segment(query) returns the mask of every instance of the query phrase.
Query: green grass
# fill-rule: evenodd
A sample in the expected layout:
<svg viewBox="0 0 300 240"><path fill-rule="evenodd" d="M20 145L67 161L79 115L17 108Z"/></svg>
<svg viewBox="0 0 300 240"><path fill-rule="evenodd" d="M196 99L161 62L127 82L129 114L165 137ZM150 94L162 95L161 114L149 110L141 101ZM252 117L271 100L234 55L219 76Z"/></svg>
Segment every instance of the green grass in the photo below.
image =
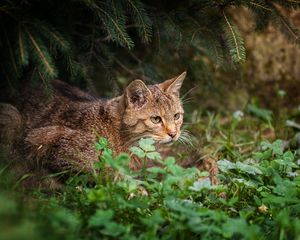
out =
<svg viewBox="0 0 300 240"><path fill-rule="evenodd" d="M154 167L145 169L139 173L132 173L127 167L130 157L124 153L114 158L104 138L94 145L99 152L99 162L95 164L93 174L80 175L69 178L64 189L50 195L37 191L23 192L17 188L12 191L11 187L16 185L12 177L8 177L9 169L1 170L0 213L0 239L300 239L300 176L299 178L300 149L285 147L288 143L278 138L288 139L293 130L283 128L282 124L289 116L276 119L277 123L272 119L272 114L257 107L251 107L245 110L244 117L239 113L218 115L194 113L189 119L186 128L194 134L193 146L183 147L178 145L174 154L178 161L187 157L190 151L209 155L218 160L220 185L211 185L208 177L210 173L194 168L183 168L177 165L173 157L162 158L156 151L151 139L142 139L138 146L131 149L132 153L137 155L146 161L154 161L160 163L160 167Z"/></svg>

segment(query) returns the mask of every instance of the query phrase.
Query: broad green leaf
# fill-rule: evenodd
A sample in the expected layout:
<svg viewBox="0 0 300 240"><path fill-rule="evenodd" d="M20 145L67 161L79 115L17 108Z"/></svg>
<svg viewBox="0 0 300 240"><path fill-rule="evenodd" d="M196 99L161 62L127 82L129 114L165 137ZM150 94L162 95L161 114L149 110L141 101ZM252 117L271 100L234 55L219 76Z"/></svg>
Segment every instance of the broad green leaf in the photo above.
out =
<svg viewBox="0 0 300 240"><path fill-rule="evenodd" d="M240 178L233 178L232 181L235 182L236 182L248 187L257 187L257 185L251 181L247 181L246 179Z"/></svg>
<svg viewBox="0 0 300 240"><path fill-rule="evenodd" d="M236 164L236 168L244 172L254 175L258 174L262 174L262 171L257 167L253 165L244 164L244 163L238 161Z"/></svg>
<svg viewBox="0 0 300 240"><path fill-rule="evenodd" d="M272 149L272 144L268 141L262 141L260 144L262 148L262 150Z"/></svg>
<svg viewBox="0 0 300 240"><path fill-rule="evenodd" d="M112 219L114 215L114 214L113 210L109 209L110 210L97 210L95 214L89 219L89 226L94 227L103 226L110 222Z"/></svg>
<svg viewBox="0 0 300 240"><path fill-rule="evenodd" d="M128 154L124 153L122 153L118 155L115 159L118 164L123 165L121 166L127 165L130 160L130 156L129 158Z"/></svg>
<svg viewBox="0 0 300 240"><path fill-rule="evenodd" d="M288 161L283 159L274 159L276 160L272 160L282 166L285 166L295 168L299 168L299 166L293 162Z"/></svg>
<svg viewBox="0 0 300 240"><path fill-rule="evenodd" d="M294 156L292 152L290 151L288 151L283 154L283 159L286 161L290 162L294 161Z"/></svg>
<svg viewBox="0 0 300 240"><path fill-rule="evenodd" d="M147 152L146 154L147 158L154 160L160 160L161 159L161 155L157 152Z"/></svg>
<svg viewBox="0 0 300 240"><path fill-rule="evenodd" d="M142 148L144 151L149 152L155 151L155 146L153 144L155 143L153 139L149 138L143 139L145 138L143 138L139 140L139 144L140 148Z"/></svg>
<svg viewBox="0 0 300 240"><path fill-rule="evenodd" d="M162 168L156 167L150 167L152 168L147 168L147 171L151 173L160 174L158 173L162 174L165 174L166 172L166 170Z"/></svg>
<svg viewBox="0 0 300 240"><path fill-rule="evenodd" d="M106 148L108 146L108 142L106 138L102 137L100 137L98 142L99 142L100 145L104 148Z"/></svg>
<svg viewBox="0 0 300 240"><path fill-rule="evenodd" d="M233 238L234 234L238 234L237 233L241 234L241 236L244 236L240 239L257 239L257 238L260 234L260 228L256 225L250 225L242 218L230 218L232 219L228 219L223 225L223 236L227 238Z"/></svg>
<svg viewBox="0 0 300 240"><path fill-rule="evenodd" d="M167 166L170 166L175 164L175 160L174 157L167 157L163 163Z"/></svg>
<svg viewBox="0 0 300 240"><path fill-rule="evenodd" d="M277 183L277 185L273 190L273 192L279 195L283 196L287 196L291 197L292 196L296 196L297 194L297 188L294 182L293 182L289 180L278 181Z"/></svg>
<svg viewBox="0 0 300 240"><path fill-rule="evenodd" d="M190 190L197 191L201 191L203 189L208 189L212 188L211 182L209 178L205 178L194 182L193 185L194 186L189 187Z"/></svg>
<svg viewBox="0 0 300 240"><path fill-rule="evenodd" d="M278 140L280 139L276 140L276 141L272 143L272 146L273 154L278 155L280 155L280 157L283 153L283 144L282 140Z"/></svg>
<svg viewBox="0 0 300 240"><path fill-rule="evenodd" d="M95 143L95 149L98 151L103 149L101 145L99 143Z"/></svg>
<svg viewBox="0 0 300 240"><path fill-rule="evenodd" d="M141 218L142 224L143 222L146 226L150 227L162 224L165 222L164 218L163 218L160 210L158 209L154 211L151 216L150 216L146 218Z"/></svg>
<svg viewBox="0 0 300 240"><path fill-rule="evenodd" d="M126 227L120 224L118 224L115 222L107 222L109 223L105 224L105 228L100 232L104 234L105 235L107 235L112 237L116 237L120 235L124 232L126 231Z"/></svg>
<svg viewBox="0 0 300 240"><path fill-rule="evenodd" d="M263 159L270 159L272 156L272 149L269 149L263 152Z"/></svg>
<svg viewBox="0 0 300 240"><path fill-rule="evenodd" d="M106 199L106 197L107 197L105 192L100 188L101 189L88 189L85 191L87 196L87 199L92 203L102 201Z"/></svg>
<svg viewBox="0 0 300 240"><path fill-rule="evenodd" d="M146 155L144 151L140 148L135 146L134 146L129 149L133 154L134 154L140 158L144 158Z"/></svg>
<svg viewBox="0 0 300 240"><path fill-rule="evenodd" d="M233 163L225 159L221 160L220 159L217 163L220 170L224 172L227 172L228 170L235 169L236 167L235 163Z"/></svg>

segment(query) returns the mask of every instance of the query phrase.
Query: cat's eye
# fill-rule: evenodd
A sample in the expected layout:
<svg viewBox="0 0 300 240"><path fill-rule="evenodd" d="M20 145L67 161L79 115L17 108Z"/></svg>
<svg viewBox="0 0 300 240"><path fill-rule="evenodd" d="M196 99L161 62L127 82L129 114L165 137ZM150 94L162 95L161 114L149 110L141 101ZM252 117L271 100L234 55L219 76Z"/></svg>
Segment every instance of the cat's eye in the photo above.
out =
<svg viewBox="0 0 300 240"><path fill-rule="evenodd" d="M177 120L180 118L180 113L176 113L174 116L174 119Z"/></svg>
<svg viewBox="0 0 300 240"><path fill-rule="evenodd" d="M154 124L158 124L158 123L162 122L162 120L160 116L153 116L150 118L151 120Z"/></svg>

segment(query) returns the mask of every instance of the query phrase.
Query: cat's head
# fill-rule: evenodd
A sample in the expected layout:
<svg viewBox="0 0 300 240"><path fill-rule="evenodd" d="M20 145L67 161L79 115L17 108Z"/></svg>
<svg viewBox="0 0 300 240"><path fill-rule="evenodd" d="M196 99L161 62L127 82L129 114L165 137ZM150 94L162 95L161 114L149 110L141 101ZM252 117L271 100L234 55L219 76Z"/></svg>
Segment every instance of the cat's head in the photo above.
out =
<svg viewBox="0 0 300 240"><path fill-rule="evenodd" d="M124 92L125 111L123 117L123 125L125 128L125 134L129 139L134 140L150 137L159 143L169 143L176 140L180 137L184 111L182 105L179 95L179 92L187 72L184 72L178 76L158 84L146 86L144 82L140 80L135 80L128 85Z"/></svg>

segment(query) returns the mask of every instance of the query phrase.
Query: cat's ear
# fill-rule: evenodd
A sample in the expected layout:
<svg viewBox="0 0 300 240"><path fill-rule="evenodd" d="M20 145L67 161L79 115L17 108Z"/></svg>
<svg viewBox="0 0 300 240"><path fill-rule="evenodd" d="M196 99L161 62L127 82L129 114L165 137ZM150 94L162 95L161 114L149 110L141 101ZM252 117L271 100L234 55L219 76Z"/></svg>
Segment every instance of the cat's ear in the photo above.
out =
<svg viewBox="0 0 300 240"><path fill-rule="evenodd" d="M179 92L186 75L186 71L180 74L180 75L168 80L164 81L163 83L159 84L159 87L165 92L177 95L179 96Z"/></svg>
<svg viewBox="0 0 300 240"><path fill-rule="evenodd" d="M129 84L125 90L125 102L127 107L137 107L139 108L143 106L148 100L151 96L151 92L148 88L144 83L143 81L139 80L135 80Z"/></svg>

